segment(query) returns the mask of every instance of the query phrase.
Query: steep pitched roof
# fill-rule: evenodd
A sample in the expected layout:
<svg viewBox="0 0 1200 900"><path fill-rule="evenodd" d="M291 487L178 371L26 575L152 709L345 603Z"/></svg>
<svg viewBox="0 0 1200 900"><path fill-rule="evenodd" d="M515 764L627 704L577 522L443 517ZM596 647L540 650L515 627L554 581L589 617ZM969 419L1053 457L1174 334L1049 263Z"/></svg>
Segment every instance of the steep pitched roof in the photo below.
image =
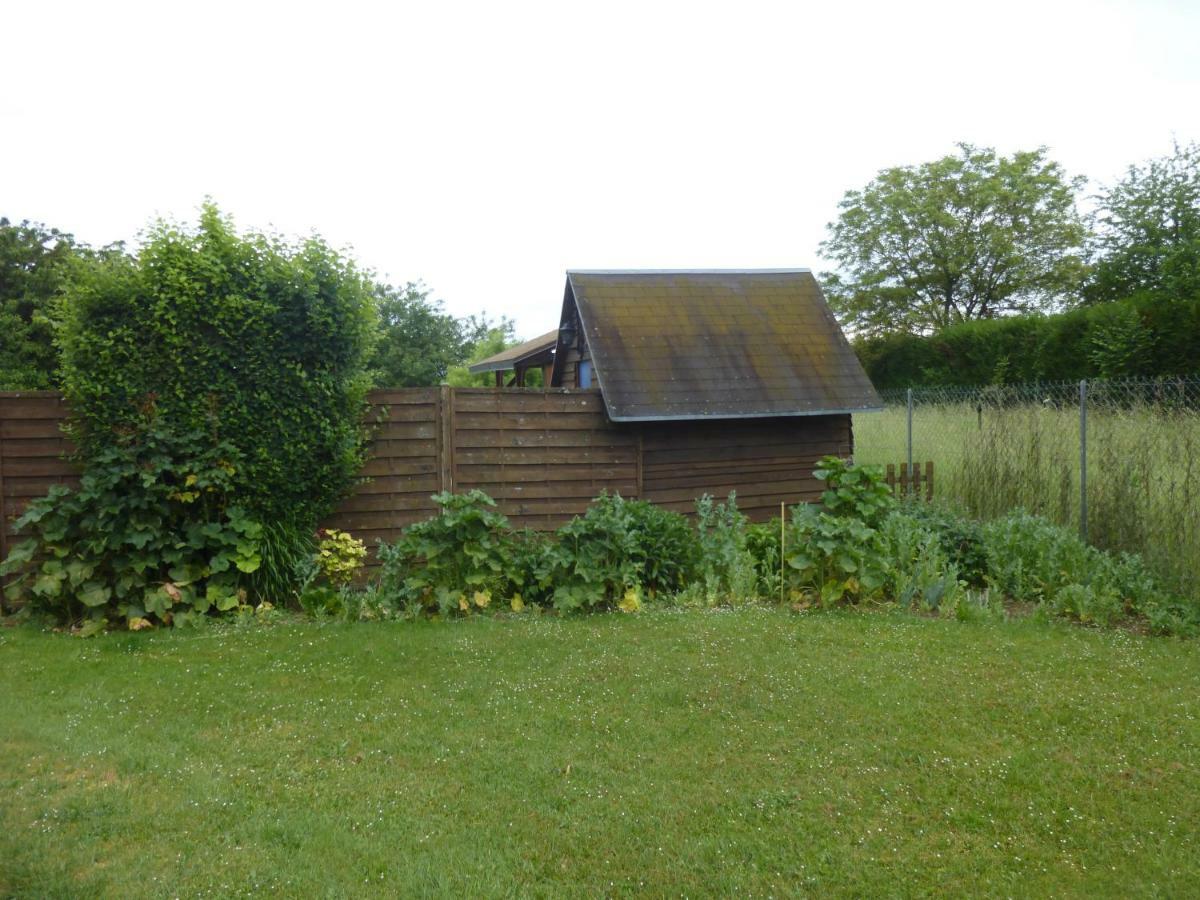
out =
<svg viewBox="0 0 1200 900"><path fill-rule="evenodd" d="M882 404L824 300L819 286L809 269L762 270L568 271L563 320L567 321L573 305L577 309L609 416L615 421L795 416L853 412L882 408Z"/></svg>
<svg viewBox="0 0 1200 900"><path fill-rule="evenodd" d="M468 367L471 373L494 371L505 371L513 369L516 364L554 348L558 337L558 328L541 336L507 349L499 353L478 362Z"/></svg>

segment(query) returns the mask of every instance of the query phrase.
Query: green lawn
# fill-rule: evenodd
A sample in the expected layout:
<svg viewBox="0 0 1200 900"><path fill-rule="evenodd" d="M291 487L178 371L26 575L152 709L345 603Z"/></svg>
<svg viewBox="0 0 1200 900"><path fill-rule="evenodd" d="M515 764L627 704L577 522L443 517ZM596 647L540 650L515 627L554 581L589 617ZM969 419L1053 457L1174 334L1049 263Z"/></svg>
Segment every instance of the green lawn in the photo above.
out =
<svg viewBox="0 0 1200 900"><path fill-rule="evenodd" d="M1200 644L1027 622L970 624L898 614L794 614L764 607L731 611L659 611L630 616L484 618L442 623L233 627L189 633L124 634L84 640L22 628L0 629L0 895L33 896L340 896L376 892L430 895L688 894L1182 896L1196 891L1200 874Z"/></svg>

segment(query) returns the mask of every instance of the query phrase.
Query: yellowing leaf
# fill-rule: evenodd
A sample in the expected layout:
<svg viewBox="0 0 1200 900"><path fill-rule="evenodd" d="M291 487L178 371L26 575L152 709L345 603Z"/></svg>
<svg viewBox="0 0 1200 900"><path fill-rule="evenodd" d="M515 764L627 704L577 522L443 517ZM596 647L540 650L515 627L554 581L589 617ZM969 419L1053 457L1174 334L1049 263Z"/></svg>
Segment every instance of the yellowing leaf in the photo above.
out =
<svg viewBox="0 0 1200 900"><path fill-rule="evenodd" d="M458 605L460 610L465 612L469 610L469 606L465 594L459 594L458 599Z"/></svg>
<svg viewBox="0 0 1200 900"><path fill-rule="evenodd" d="M473 596L473 600L475 605L480 608L486 608L490 602L491 598L490 592L484 591L476 591Z"/></svg>
<svg viewBox="0 0 1200 900"><path fill-rule="evenodd" d="M189 474L185 480L185 487L190 487L194 485L198 482L198 477L194 474Z"/></svg>
<svg viewBox="0 0 1200 900"><path fill-rule="evenodd" d="M627 589L622 600L618 605L619 609L624 612L631 613L640 610L641 606L641 598L638 589L636 587Z"/></svg>
<svg viewBox="0 0 1200 900"><path fill-rule="evenodd" d="M128 629L131 631L138 631L154 627L148 619L141 617L134 617L129 620L128 625Z"/></svg>
<svg viewBox="0 0 1200 900"><path fill-rule="evenodd" d="M519 613L523 611L525 604L521 595L518 593L513 595L510 601L510 604L513 611Z"/></svg>

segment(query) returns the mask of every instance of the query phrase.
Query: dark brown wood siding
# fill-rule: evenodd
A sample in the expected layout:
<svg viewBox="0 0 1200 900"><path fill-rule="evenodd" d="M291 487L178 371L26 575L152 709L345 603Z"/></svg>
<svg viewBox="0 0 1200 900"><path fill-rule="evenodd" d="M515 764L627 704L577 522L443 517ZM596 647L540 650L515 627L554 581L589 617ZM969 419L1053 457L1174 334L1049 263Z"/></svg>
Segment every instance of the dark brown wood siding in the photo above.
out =
<svg viewBox="0 0 1200 900"><path fill-rule="evenodd" d="M849 456L851 446L850 415L710 421L646 423L642 427L643 498L676 510L691 512L697 496L707 493L721 500L735 490L739 508L755 520L764 520L778 514L781 501L791 504L817 500L824 486L811 476L818 460L824 455Z"/></svg>

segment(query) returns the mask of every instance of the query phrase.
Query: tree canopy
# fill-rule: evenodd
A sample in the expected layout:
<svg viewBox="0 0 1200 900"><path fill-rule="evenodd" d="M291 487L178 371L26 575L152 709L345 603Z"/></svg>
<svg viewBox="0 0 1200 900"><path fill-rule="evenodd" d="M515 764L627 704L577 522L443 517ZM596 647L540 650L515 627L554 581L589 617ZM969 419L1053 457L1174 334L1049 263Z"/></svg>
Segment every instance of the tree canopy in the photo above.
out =
<svg viewBox="0 0 1200 900"><path fill-rule="evenodd" d="M430 299L429 290L419 283L409 283L401 288L379 283L374 290L380 325L379 337L371 364L375 385L391 388L435 385L444 381L451 367L461 364L467 357L477 337L473 318L459 319L445 312L440 302Z"/></svg>
<svg viewBox="0 0 1200 900"><path fill-rule="evenodd" d="M929 163L884 169L864 188L845 193L837 220L829 224L821 252L839 265L840 271L823 277L830 302L843 325L860 334L900 331L925 333L970 319L986 319L1005 313L1047 310L1078 289L1085 271L1081 252L1087 231L1075 207L1075 196L1084 179L1068 177L1060 165L1048 159L1044 148L1003 157L990 148L979 148L963 143L957 153Z"/></svg>
<svg viewBox="0 0 1200 900"><path fill-rule="evenodd" d="M5 218L0 218L0 333L5 337L0 343L0 390L49 389L56 383L57 356L54 344L54 302L67 281L72 263L83 251L71 235L28 220L15 225Z"/></svg>
<svg viewBox="0 0 1200 900"><path fill-rule="evenodd" d="M1200 297L1200 144L1175 145L1171 155L1141 165L1130 166L1124 178L1098 194L1099 209L1094 217L1093 249L1096 259L1092 279L1085 292L1091 302L1115 300L1141 293L1169 300Z"/></svg>

